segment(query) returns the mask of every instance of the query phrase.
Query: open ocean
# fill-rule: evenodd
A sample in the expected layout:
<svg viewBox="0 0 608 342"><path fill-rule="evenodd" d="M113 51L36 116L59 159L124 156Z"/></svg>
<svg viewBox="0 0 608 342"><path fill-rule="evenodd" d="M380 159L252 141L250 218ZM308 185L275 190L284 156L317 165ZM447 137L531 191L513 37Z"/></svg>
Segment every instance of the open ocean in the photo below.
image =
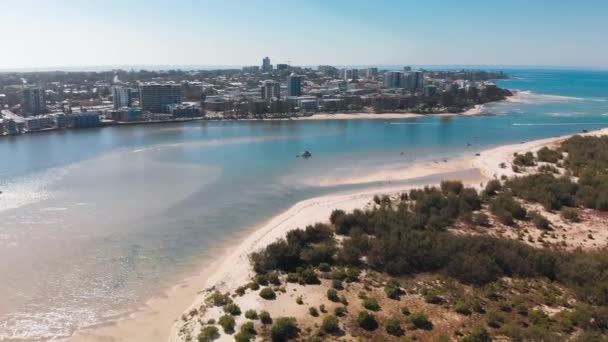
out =
<svg viewBox="0 0 608 342"><path fill-rule="evenodd" d="M494 146L608 127L608 71L504 69L512 79L498 82L500 86L522 91L522 101L487 104L483 111L494 115L470 117L358 120L242 122L195 122L180 124L132 126L35 134L0 139L0 253L0 340L32 340L70 336L74 330L123 316L186 275L199 269L202 254L232 236L265 220L305 198L366 186L314 187L309 185L320 179L361 175L383 168L403 166L423 160L438 159L473 153ZM304 150L310 150L314 156L307 160L294 157Z"/></svg>

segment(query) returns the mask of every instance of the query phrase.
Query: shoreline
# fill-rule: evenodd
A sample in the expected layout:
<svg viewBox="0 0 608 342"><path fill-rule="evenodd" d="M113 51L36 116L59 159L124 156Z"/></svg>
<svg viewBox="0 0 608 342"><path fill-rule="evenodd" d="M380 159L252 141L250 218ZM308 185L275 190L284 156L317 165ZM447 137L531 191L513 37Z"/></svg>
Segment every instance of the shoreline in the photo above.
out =
<svg viewBox="0 0 608 342"><path fill-rule="evenodd" d="M227 238L218 246L202 255L202 266L197 273L181 281L159 296L146 301L146 305L124 319L78 330L66 340L78 341L180 341L180 331L185 323L179 318L193 308L198 308L212 289L219 289L223 291L232 291L249 280L252 272L248 259L249 254L286 235L288 231L309 224L326 221L334 209L352 210L365 207L372 199L375 194L387 194L399 192L422 185L396 185L392 187L373 186L363 189L330 194L301 201L295 204L288 209L263 222ZM510 168L500 169L499 162L510 162L514 152L522 153L556 143L576 134L567 135L501 146L482 151L479 156L467 156L437 164L425 164L417 163L406 172L402 170L394 170L394 176L391 180L407 180L425 176L442 175L454 170L464 170L476 169L480 175L467 180L467 184L476 184L500 177L500 173L512 172ZM582 135L608 135L608 128L581 134ZM365 183L364 179L358 179L353 183ZM426 171L419 175L416 169Z"/></svg>

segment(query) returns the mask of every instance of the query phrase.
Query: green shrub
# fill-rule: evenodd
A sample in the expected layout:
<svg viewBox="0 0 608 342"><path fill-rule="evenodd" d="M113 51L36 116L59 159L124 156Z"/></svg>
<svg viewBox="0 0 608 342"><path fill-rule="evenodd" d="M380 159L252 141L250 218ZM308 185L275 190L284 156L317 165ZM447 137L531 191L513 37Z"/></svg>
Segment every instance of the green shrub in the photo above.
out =
<svg viewBox="0 0 608 342"><path fill-rule="evenodd" d="M549 148L545 146L540 149L537 153L538 160L542 162L555 163L557 163L563 157L561 153L558 151L550 149Z"/></svg>
<svg viewBox="0 0 608 342"><path fill-rule="evenodd" d="M330 272L331 270L331 266L327 263L320 263L318 267L320 271L325 272Z"/></svg>
<svg viewBox="0 0 608 342"><path fill-rule="evenodd" d="M402 307L401 309L401 313L406 316L408 316L412 313L411 312L408 307Z"/></svg>
<svg viewBox="0 0 608 342"><path fill-rule="evenodd" d="M376 299L370 297L366 297L368 298L363 299L363 303L362 306L367 309L373 311L378 311L380 310L380 306Z"/></svg>
<svg viewBox="0 0 608 342"><path fill-rule="evenodd" d="M364 329L369 331L373 331L377 329L378 327L378 323L375 316L371 313L367 311L362 311L358 314L357 321L359 326Z"/></svg>
<svg viewBox="0 0 608 342"><path fill-rule="evenodd" d="M465 315L471 315L472 312L469 304L465 302L457 302L454 307L454 311L460 314Z"/></svg>
<svg viewBox="0 0 608 342"><path fill-rule="evenodd" d="M229 315L224 315L220 317L218 322L220 326L222 326L223 329L225 333L230 334L234 333L235 323L236 325L235 320L233 316Z"/></svg>
<svg viewBox="0 0 608 342"><path fill-rule="evenodd" d="M334 310L334 312L335 316L339 317L343 317L347 312L347 311L346 307L336 307Z"/></svg>
<svg viewBox="0 0 608 342"><path fill-rule="evenodd" d="M561 211L561 216L566 220L572 222L580 222L580 219L578 213L575 209L567 208L563 208Z"/></svg>
<svg viewBox="0 0 608 342"><path fill-rule="evenodd" d="M208 298L207 296L206 302L214 306L223 306L232 302L232 301L228 293L224 294L218 291L213 292Z"/></svg>
<svg viewBox="0 0 608 342"><path fill-rule="evenodd" d="M238 296L242 296L244 295L246 291L246 287L244 286L239 286L235 291L235 292Z"/></svg>
<svg viewBox="0 0 608 342"><path fill-rule="evenodd" d="M336 290L343 290L343 285L341 280L337 279L333 279L332 282L332 288Z"/></svg>
<svg viewBox="0 0 608 342"><path fill-rule="evenodd" d="M428 319L427 315L423 313L414 313L410 315L410 321L415 328L420 329L428 330L432 330L433 326L432 322Z"/></svg>
<svg viewBox="0 0 608 342"><path fill-rule="evenodd" d="M259 293L260 297L261 297L267 300L272 300L276 299L276 293L271 288L267 287L265 288L263 288Z"/></svg>
<svg viewBox="0 0 608 342"><path fill-rule="evenodd" d="M493 341L488 331L483 327L475 327L471 332L471 333L464 337L461 341L464 342L489 342Z"/></svg>
<svg viewBox="0 0 608 342"><path fill-rule="evenodd" d="M392 280L389 280L384 288L384 291L388 298L396 300L399 300L402 294L402 289L401 291L400 285L398 281L394 279L390 279Z"/></svg>
<svg viewBox="0 0 608 342"><path fill-rule="evenodd" d="M318 310L314 307L309 307L309 314L314 317L318 317L319 315L319 314Z"/></svg>
<svg viewBox="0 0 608 342"><path fill-rule="evenodd" d="M327 292L327 297L330 301L335 302L339 302L339 297L337 291L333 289L328 289Z"/></svg>
<svg viewBox="0 0 608 342"><path fill-rule="evenodd" d="M239 333L235 335L235 341L240 342L247 342L252 341L257 333L252 322L245 322L240 328L240 329Z"/></svg>
<svg viewBox="0 0 608 342"><path fill-rule="evenodd" d="M270 314L266 311L261 311L259 315L259 318L262 324L267 325L272 324L273 321Z"/></svg>
<svg viewBox="0 0 608 342"><path fill-rule="evenodd" d="M223 307L223 311L228 314L235 316L237 316L241 315L241 311L238 305L231 303L232 304L228 304Z"/></svg>
<svg viewBox="0 0 608 342"><path fill-rule="evenodd" d="M320 281L315 271L311 268L308 268L303 270L300 274L301 278L304 282L306 284L314 285L319 284L320 284Z"/></svg>
<svg viewBox="0 0 608 342"><path fill-rule="evenodd" d="M549 230L551 229L550 225L550 221L540 214L539 212L533 211L534 212L530 212L530 217L535 227L541 230Z"/></svg>
<svg viewBox="0 0 608 342"><path fill-rule="evenodd" d="M302 296L298 296L296 299L296 303L299 305L303 305L303 300Z"/></svg>
<svg viewBox="0 0 608 342"><path fill-rule="evenodd" d="M392 318L390 318L386 320L385 327L388 334L395 336L402 336L403 334L403 330L401 327L399 320Z"/></svg>
<svg viewBox="0 0 608 342"><path fill-rule="evenodd" d="M483 227L488 227L490 226L490 222L489 218L485 213L481 212L474 214L472 218L472 221L475 225Z"/></svg>
<svg viewBox="0 0 608 342"><path fill-rule="evenodd" d="M424 298L425 302L432 304L440 304L444 301L443 300L438 291L434 289L427 289L423 291L424 293Z"/></svg>
<svg viewBox="0 0 608 342"><path fill-rule="evenodd" d="M486 195L491 196L495 196L498 192L502 190L502 186L499 180L490 180L486 185L486 186L484 191Z"/></svg>
<svg viewBox="0 0 608 342"><path fill-rule="evenodd" d="M300 331L295 318L289 317L280 317L275 320L272 326L271 331L271 338L273 342L282 342L290 340L298 337Z"/></svg>
<svg viewBox="0 0 608 342"><path fill-rule="evenodd" d="M256 311L257 310L252 309L245 311L245 317L248 319L252 320L256 320L258 319L258 315Z"/></svg>
<svg viewBox="0 0 608 342"><path fill-rule="evenodd" d="M275 271L268 273L267 275L267 279L269 283L274 285L277 286L281 285L281 282L279 277L279 273Z"/></svg>
<svg viewBox="0 0 608 342"><path fill-rule="evenodd" d="M516 154L513 163L518 166L527 166L527 167L536 165L534 160L535 160L534 156L531 152L527 152L524 154Z"/></svg>
<svg viewBox="0 0 608 342"><path fill-rule="evenodd" d="M207 326L202 328L197 338L199 342L210 342L215 340L219 338L220 336L218 328L214 326Z"/></svg>
<svg viewBox="0 0 608 342"><path fill-rule="evenodd" d="M337 316L329 315L324 317L321 325L320 329L323 333L330 334L336 334L340 332L340 329Z"/></svg>

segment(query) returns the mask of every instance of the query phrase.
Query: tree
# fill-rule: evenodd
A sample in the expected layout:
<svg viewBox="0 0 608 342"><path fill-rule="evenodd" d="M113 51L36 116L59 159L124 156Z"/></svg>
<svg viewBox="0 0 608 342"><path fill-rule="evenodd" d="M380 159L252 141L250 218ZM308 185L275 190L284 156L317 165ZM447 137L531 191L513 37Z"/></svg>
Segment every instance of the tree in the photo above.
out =
<svg viewBox="0 0 608 342"><path fill-rule="evenodd" d="M378 323L375 316L367 311L362 311L358 314L357 319L357 321L360 327L366 330L371 331L376 330L378 327Z"/></svg>

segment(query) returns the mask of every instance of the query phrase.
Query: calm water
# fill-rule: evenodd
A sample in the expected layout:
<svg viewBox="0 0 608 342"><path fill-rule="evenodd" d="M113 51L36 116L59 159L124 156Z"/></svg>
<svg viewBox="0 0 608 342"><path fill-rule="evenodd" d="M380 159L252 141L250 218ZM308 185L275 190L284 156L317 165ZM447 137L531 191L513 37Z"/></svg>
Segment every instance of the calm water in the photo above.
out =
<svg viewBox="0 0 608 342"><path fill-rule="evenodd" d="M522 102L490 104L484 110L497 115L469 118L429 118L402 120L309 121L197 123L122 127L30 135L0 140L0 268L0 339L42 339L69 335L75 329L124 314L198 266L202 254L230 236L258 223L303 199L350 187L321 188L308 185L327 177L362 175L384 167L404 166L415 161L444 158L474 152L465 145L472 142L475 151L492 146L571 133L608 126L608 71L505 70L514 79L500 82L501 86L525 91ZM313 159L302 160L294 156L305 149L312 151Z"/></svg>

